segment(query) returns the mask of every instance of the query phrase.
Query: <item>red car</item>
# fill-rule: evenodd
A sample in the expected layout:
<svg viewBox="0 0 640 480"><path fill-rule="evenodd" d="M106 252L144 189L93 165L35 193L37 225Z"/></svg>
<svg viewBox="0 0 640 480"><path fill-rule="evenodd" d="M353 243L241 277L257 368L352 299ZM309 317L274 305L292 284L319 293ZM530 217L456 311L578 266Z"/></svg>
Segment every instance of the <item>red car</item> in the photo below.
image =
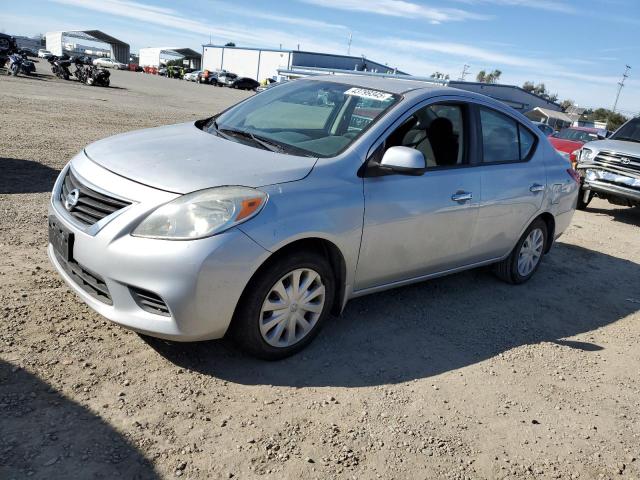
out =
<svg viewBox="0 0 640 480"><path fill-rule="evenodd" d="M576 153L585 143L605 138L601 129L584 127L571 127L563 129L559 132L555 133L548 137L549 140L555 149L569 160L573 165L576 161Z"/></svg>

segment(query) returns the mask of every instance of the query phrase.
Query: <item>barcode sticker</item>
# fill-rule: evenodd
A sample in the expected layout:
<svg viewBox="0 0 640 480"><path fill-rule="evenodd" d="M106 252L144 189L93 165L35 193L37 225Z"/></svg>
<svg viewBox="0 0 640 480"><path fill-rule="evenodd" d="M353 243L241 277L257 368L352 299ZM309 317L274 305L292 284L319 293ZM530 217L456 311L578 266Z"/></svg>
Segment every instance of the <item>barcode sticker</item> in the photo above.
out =
<svg viewBox="0 0 640 480"><path fill-rule="evenodd" d="M392 94L380 91L362 88L358 88L354 87L346 91L345 94L348 95L356 96L380 101L384 101L392 98Z"/></svg>

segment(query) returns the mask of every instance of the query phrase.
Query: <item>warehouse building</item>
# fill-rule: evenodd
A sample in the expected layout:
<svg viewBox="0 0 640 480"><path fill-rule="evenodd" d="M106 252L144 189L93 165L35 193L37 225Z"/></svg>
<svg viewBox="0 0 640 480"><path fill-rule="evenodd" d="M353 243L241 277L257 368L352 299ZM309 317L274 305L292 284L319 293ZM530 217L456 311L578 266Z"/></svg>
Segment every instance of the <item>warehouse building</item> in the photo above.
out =
<svg viewBox="0 0 640 480"><path fill-rule="evenodd" d="M194 50L189 48L159 47L154 47L150 48L141 48L139 52L139 65L143 67L158 67L165 63L167 59L178 58L182 58L184 66L192 69L199 70L201 65L201 54Z"/></svg>
<svg viewBox="0 0 640 480"><path fill-rule="evenodd" d="M336 69L381 72L391 72L395 70L386 65L360 57L294 50L247 48L213 45L203 45L202 67L211 71L226 70L234 73L242 77L249 77L261 82L268 78L274 78L278 76L278 69L289 69L299 67L334 68Z"/></svg>
<svg viewBox="0 0 640 480"><path fill-rule="evenodd" d="M513 85L497 84L491 84L476 82L469 82L454 80L448 82L449 86L486 95L502 102L523 113L528 112L536 108L540 108L556 112L562 112L562 107L557 103Z"/></svg>
<svg viewBox="0 0 640 480"><path fill-rule="evenodd" d="M130 46L126 43L98 30L86 30L84 31L67 31L47 32L45 37L46 39L46 49L55 55L59 56L66 54L74 56L79 55L104 56L102 50L95 47L89 47L71 42L67 42L69 38L84 40L92 42L96 42L108 45L108 52L107 56L117 61L125 64L129 64ZM93 49L90 54L89 49Z"/></svg>
<svg viewBox="0 0 640 480"><path fill-rule="evenodd" d="M279 77L290 79L313 75L341 75L350 74L379 76L389 78L402 78L433 83L478 93L485 95L500 101L524 114L538 108L561 113L562 109L560 105L545 98L527 91L517 86L500 84L490 84L475 82L455 81L408 75L401 72L358 72L333 68L302 67L278 68Z"/></svg>

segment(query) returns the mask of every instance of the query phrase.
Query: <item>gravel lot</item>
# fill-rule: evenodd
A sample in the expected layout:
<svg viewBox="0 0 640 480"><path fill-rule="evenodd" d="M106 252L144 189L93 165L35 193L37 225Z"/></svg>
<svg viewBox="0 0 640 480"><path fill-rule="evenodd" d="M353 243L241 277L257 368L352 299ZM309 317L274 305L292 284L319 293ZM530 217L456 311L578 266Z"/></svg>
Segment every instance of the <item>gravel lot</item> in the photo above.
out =
<svg viewBox="0 0 640 480"><path fill-rule="evenodd" d="M587 213L581 211L528 285L507 286L482 269L351 301L342 318L332 319L310 348L288 360L269 364L244 356L225 341L179 344L146 339L111 324L84 306L52 270L46 255L48 193L60 168L87 143L123 131L201 118L244 98L248 93L117 71L112 73L112 89L93 88L44 76L32 79L0 76L0 478L293 478L415 479L428 478L640 478L640 209L617 208L596 199Z"/></svg>

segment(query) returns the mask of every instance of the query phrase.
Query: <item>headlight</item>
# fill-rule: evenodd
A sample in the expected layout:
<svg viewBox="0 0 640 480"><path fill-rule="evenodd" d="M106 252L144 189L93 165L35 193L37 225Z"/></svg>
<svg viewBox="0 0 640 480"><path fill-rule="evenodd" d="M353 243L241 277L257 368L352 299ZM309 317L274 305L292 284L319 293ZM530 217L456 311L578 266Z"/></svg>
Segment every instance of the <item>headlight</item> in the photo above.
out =
<svg viewBox="0 0 640 480"><path fill-rule="evenodd" d="M172 240L191 240L211 236L226 230L247 220L258 214L267 201L267 194L256 189L245 187L218 187L199 191L184 195L159 207L147 216L133 231L132 235L141 237Z"/></svg>
<svg viewBox="0 0 640 480"><path fill-rule="evenodd" d="M594 151L588 148L583 147L580 151L580 153L578 157L578 161L581 162L589 162L593 160L595 158L596 154Z"/></svg>

